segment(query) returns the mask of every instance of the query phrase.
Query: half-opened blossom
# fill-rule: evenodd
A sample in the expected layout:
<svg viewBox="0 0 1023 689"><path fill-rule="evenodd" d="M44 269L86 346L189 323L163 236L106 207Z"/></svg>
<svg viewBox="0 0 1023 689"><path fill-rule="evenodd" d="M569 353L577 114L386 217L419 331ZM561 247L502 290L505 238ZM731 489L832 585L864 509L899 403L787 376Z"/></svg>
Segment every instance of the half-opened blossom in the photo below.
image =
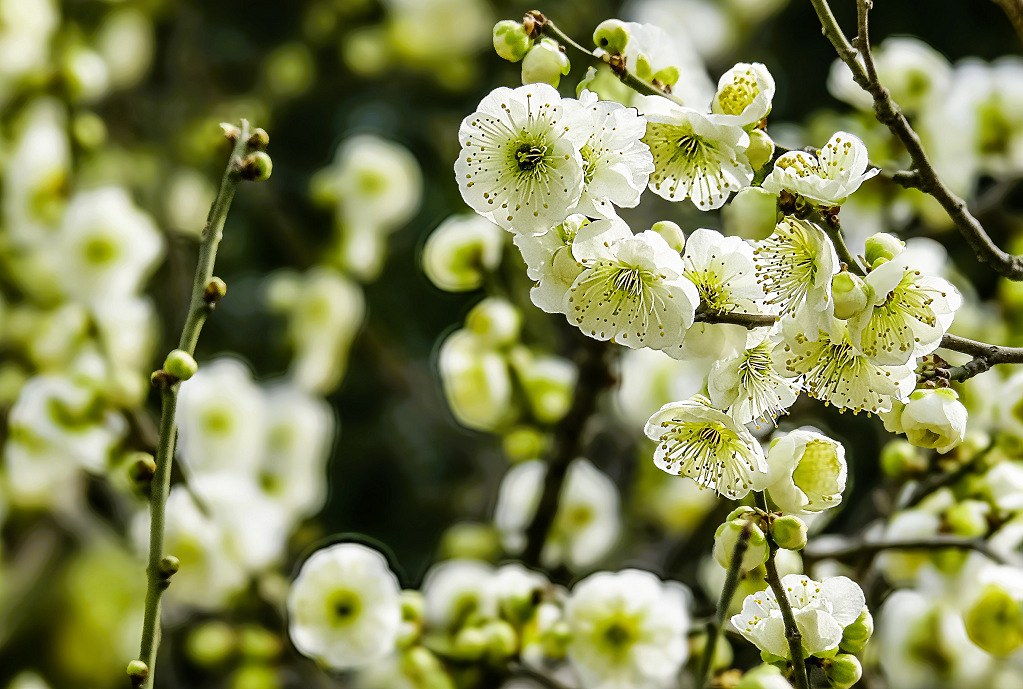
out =
<svg viewBox="0 0 1023 689"><path fill-rule="evenodd" d="M803 650L807 655L818 655L837 648L842 639L844 629L858 618L865 604L864 594L855 582L844 576L826 578L819 583L804 575L790 574L781 578L782 587L786 592L798 628L801 634ZM792 659L785 634L785 628L777 598L773 589L769 589L749 595L743 602L742 611L731 618L732 623L739 633L763 651L782 658Z"/></svg>
<svg viewBox="0 0 1023 689"><path fill-rule="evenodd" d="M579 151L579 133L566 125L562 100L556 89L546 84L536 83L513 89L500 86L483 99L475 112L464 119L459 129L460 153L454 167L461 194L466 203L480 214L506 229L523 234L539 234L562 222L579 200L583 185L583 169ZM580 134L584 141L589 132Z"/></svg>
<svg viewBox="0 0 1023 689"><path fill-rule="evenodd" d="M767 477L767 464L761 447L747 429L726 413L712 407L709 400L700 394L688 400L666 404L648 420L644 430L647 437L657 442L654 457L654 464L666 473L688 476L704 487L710 488L731 499L738 499L747 495L749 491L762 489Z"/></svg>
<svg viewBox="0 0 1023 689"><path fill-rule="evenodd" d="M737 124L726 122L717 116L703 113L687 107L668 105L660 112L647 112L648 127L644 141L650 146L655 169L650 178L650 189L670 202L690 199L700 211L721 208L731 193L749 185L753 178L753 172L745 153L749 143L749 135Z"/></svg>
<svg viewBox="0 0 1023 689"><path fill-rule="evenodd" d="M878 168L868 169L868 153L866 147L859 138L846 132L837 132L816 155L805 151L790 151L777 159L773 170L763 182L763 188L776 194L784 190L800 195L810 202L825 206L837 206L844 202L862 183L880 172Z"/></svg>
<svg viewBox="0 0 1023 689"><path fill-rule="evenodd" d="M699 296L693 283L683 275L683 263L680 254L671 248L660 234L650 230L614 241L607 241L603 234L614 223L623 223L617 219L596 221L580 230L572 246L573 255L584 267L568 292L566 316L586 334L599 340L613 340L630 348L648 347L659 349L676 346L680 343L686 329L693 324Z"/></svg>
<svg viewBox="0 0 1023 689"><path fill-rule="evenodd" d="M562 223L539 235L515 235L513 241L520 251L525 262L528 277L536 283L530 290L531 299L536 306L548 313L564 313L566 296L576 278L583 270L583 265L576 260L572 253L572 245L578 231L590 222L585 215L572 214ZM612 223L605 226L608 240L631 236L631 231L622 223Z"/></svg>
<svg viewBox="0 0 1023 689"><path fill-rule="evenodd" d="M961 295L949 282L940 277L923 275L903 260L901 254L870 271L864 281L874 291L871 306L848 320L850 336L854 344L874 362L884 365L899 365L930 353L938 347L943 336L953 321L956 310L962 303Z"/></svg>
<svg viewBox="0 0 1023 689"><path fill-rule="evenodd" d="M721 76L711 107L713 113L724 116L740 126L745 127L759 123L770 111L775 90L774 78L762 63L739 63Z"/></svg>
<svg viewBox="0 0 1023 689"><path fill-rule="evenodd" d="M588 135L580 148L584 174L584 185L576 211L591 216L606 218L615 216L615 207L635 207L654 169L649 147L641 140L646 131L646 120L632 108L627 108L614 101L600 101L595 93L584 89L577 100L564 100L568 126Z"/></svg>
<svg viewBox="0 0 1023 689"><path fill-rule="evenodd" d="M769 470L767 489L773 501L786 513L796 514L821 511L840 504L847 480L847 467L844 448L841 443L813 430L807 429L798 429L772 441L767 454Z"/></svg>

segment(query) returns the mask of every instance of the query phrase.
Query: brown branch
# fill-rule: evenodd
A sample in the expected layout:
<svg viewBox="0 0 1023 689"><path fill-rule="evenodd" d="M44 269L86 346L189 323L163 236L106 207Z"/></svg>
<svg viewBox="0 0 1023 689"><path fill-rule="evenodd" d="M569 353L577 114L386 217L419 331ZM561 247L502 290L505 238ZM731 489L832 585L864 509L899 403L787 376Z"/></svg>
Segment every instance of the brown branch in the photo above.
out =
<svg viewBox="0 0 1023 689"><path fill-rule="evenodd" d="M995 4L999 5L1013 26L1020 39L1023 40L1023 0L992 0Z"/></svg>
<svg viewBox="0 0 1023 689"><path fill-rule="evenodd" d="M578 356L578 376L570 409L555 430L552 454L548 462L542 492L537 510L525 533L526 545L520 559L528 566L539 566L541 553L557 514L560 496L570 463L580 455L583 445L583 436L586 424L595 413L600 393L614 385L616 380L611 371L609 360L615 350L610 343L591 339L576 332L581 339Z"/></svg>
<svg viewBox="0 0 1023 689"><path fill-rule="evenodd" d="M888 550L935 550L950 548L976 551L999 564L1009 564L1005 557L991 549L985 540L945 535L936 535L926 538L897 540L874 542L858 541L834 547L805 547L804 552L804 561L815 562L823 559L846 560L853 560L864 557L871 559L879 553Z"/></svg>
<svg viewBox="0 0 1023 689"><path fill-rule="evenodd" d="M778 321L778 317L770 314L751 314L739 312L723 312L713 311L702 307L696 312L695 323L715 323L739 325L751 329L762 327L771 327Z"/></svg>
<svg viewBox="0 0 1023 689"><path fill-rule="evenodd" d="M960 366L956 366L945 369L943 373L935 372L922 376L926 379L938 377L944 377L961 382L988 370L993 366L1001 364L1016 364L1023 363L1023 348L1017 347L1004 347L976 341L946 333L941 340L940 347L969 355L974 358Z"/></svg>
<svg viewBox="0 0 1023 689"><path fill-rule="evenodd" d="M952 192L939 177L928 157L919 137L887 90L879 81L870 48L868 14L872 0L857 0L858 35L853 46L841 30L826 0L810 0L822 25L824 34L832 44L840 58L850 69L856 83L873 98L875 117L891 131L903 144L910 156L914 170L897 175L895 180L904 186L912 186L930 195L938 201L981 262L989 263L996 272L1013 280L1023 280L1023 256L1014 255L1000 249L992 240L976 217L970 212L965 201Z"/></svg>

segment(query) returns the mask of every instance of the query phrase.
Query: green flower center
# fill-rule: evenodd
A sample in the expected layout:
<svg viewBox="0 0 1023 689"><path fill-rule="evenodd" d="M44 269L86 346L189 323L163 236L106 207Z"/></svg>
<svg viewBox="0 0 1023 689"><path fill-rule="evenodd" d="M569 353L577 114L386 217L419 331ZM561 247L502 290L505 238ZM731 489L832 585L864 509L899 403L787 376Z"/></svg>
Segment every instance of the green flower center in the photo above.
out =
<svg viewBox="0 0 1023 689"><path fill-rule="evenodd" d="M537 145L529 143L523 143L519 145L514 154L515 160L520 170L524 172L530 172L537 168L544 160L545 150Z"/></svg>
<svg viewBox="0 0 1023 689"><path fill-rule="evenodd" d="M357 619L361 610L361 599L357 594L349 590L344 589L334 592L329 598L327 603L330 621L333 626L338 627L349 625Z"/></svg>
<svg viewBox="0 0 1023 689"><path fill-rule="evenodd" d="M812 440L806 444L803 455L799 461L793 474L793 482L812 500L834 500L833 496L840 492L837 480L840 472L841 467L835 447L829 443L819 440Z"/></svg>
<svg viewBox="0 0 1023 689"><path fill-rule="evenodd" d="M616 659L621 659L639 638L639 626L636 618L623 612L617 612L597 627L595 631L595 638L596 644L601 651Z"/></svg>

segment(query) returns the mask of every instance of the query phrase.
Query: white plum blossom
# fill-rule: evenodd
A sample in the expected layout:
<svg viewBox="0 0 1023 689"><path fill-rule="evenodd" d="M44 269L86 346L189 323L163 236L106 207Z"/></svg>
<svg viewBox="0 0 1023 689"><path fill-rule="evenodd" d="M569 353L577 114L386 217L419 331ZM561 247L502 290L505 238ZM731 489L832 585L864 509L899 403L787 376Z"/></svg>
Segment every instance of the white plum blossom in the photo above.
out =
<svg viewBox="0 0 1023 689"><path fill-rule="evenodd" d="M722 207L731 193L749 185L753 178L753 172L745 153L750 138L740 125L724 122L719 116L706 114L690 108L671 104L661 108L662 112L647 112L647 133L643 140L649 145L654 162L655 169L650 178L650 187L653 192L670 201L682 201L689 198L699 210L710 210Z"/></svg>
<svg viewBox="0 0 1023 689"><path fill-rule="evenodd" d="M683 275L694 284L699 295L700 307L711 312L724 313L757 313L763 309L764 293L755 275L752 247L739 237L725 236L715 230L699 229L691 233L685 246ZM747 332L745 326L716 323L697 323L687 330L680 348L664 348L668 353L678 358L700 358L726 356L743 350Z"/></svg>
<svg viewBox="0 0 1023 689"><path fill-rule="evenodd" d="M696 288L684 275L683 261L679 253L671 248L660 234L650 230L609 242L604 235L610 225L621 220L597 220L582 228L576 236L572 249L574 258L585 267L570 288L567 299L567 317L585 333L598 340L612 340L632 348L647 347L662 349L679 345L684 333L693 323L699 298Z"/></svg>
<svg viewBox="0 0 1023 689"><path fill-rule="evenodd" d="M855 581L843 576L825 578L820 583L800 574L788 574L781 579L782 588L786 591L797 626L802 636L803 650L810 655L822 654L837 648L842 639L844 629L858 618L865 604L864 594ZM739 633L763 651L778 657L791 659L785 632L785 626L775 592L769 588L764 591L751 594L743 601L742 611L731 618L732 623Z"/></svg>
<svg viewBox="0 0 1023 689"><path fill-rule="evenodd" d="M632 569L616 572L598 572L576 584L565 605L565 619L571 632L571 639L567 650L568 658L584 689L663 689L673 685L688 655L687 634L690 622L687 607L688 593L680 584L662 581L650 572Z"/></svg>
<svg viewBox="0 0 1023 689"><path fill-rule="evenodd" d="M913 392L906 403L896 405L889 414L883 416L886 429L891 432L905 433L910 443L918 447L932 448L941 453L946 453L960 444L965 437L968 415L966 407L959 401L958 393L949 387L936 389L918 389Z"/></svg>
<svg viewBox="0 0 1023 689"><path fill-rule="evenodd" d="M508 422L513 415L513 384L507 360L500 352L488 345L484 339L470 330L462 329L451 334L441 345L438 362L442 385L448 405L458 422L469 428L478 430L491 431Z"/></svg>
<svg viewBox="0 0 1023 689"><path fill-rule="evenodd" d="M901 254L870 271L864 281L874 296L870 307L848 319L850 336L856 347L876 363L883 365L899 365L930 353L940 345L941 339L952 322L957 308L962 304L962 297L949 282L939 277L924 275L910 266Z"/></svg>
<svg viewBox="0 0 1023 689"><path fill-rule="evenodd" d="M579 150L583 164L584 180L582 193L575 211L589 216L607 218L616 216L615 207L636 207L654 169L649 147L641 141L646 131L646 120L634 110L611 100L600 101L595 93L584 89L577 100L565 100L565 116L569 127L590 134Z"/></svg>
<svg viewBox="0 0 1023 689"><path fill-rule="evenodd" d="M715 95L711 104L712 112L730 119L740 126L745 127L759 123L770 111L775 90L774 78L762 63L738 63L720 77Z"/></svg>
<svg viewBox="0 0 1023 689"><path fill-rule="evenodd" d="M500 263L506 234L496 224L474 214L459 214L448 217L429 235L423 249L422 263L425 274L435 286L445 291L454 292L473 290L481 286L487 273L496 269Z"/></svg>
<svg viewBox="0 0 1023 689"><path fill-rule="evenodd" d="M810 396L843 410L862 411L875 414L891 410L893 401L905 399L916 385L915 363L911 362L898 366L878 366L854 347L843 322L833 319L830 331L819 330L815 341L809 338L797 320L785 319L782 323L782 341L772 354L776 371L784 377L802 377L802 387Z"/></svg>
<svg viewBox="0 0 1023 689"><path fill-rule="evenodd" d="M784 190L801 196L812 203L830 207L842 204L864 181L873 177L880 172L879 168L868 169L868 155L866 147L859 138L846 132L837 132L817 154L801 151L791 151L780 156L775 162L773 170L763 182L763 188L776 194Z"/></svg>
<svg viewBox="0 0 1023 689"><path fill-rule="evenodd" d="M386 657L395 650L402 619L399 582L382 554L358 543L339 543L316 551L303 565L288 595L289 633L296 649L335 671L370 665Z"/></svg>
<svg viewBox="0 0 1023 689"><path fill-rule="evenodd" d="M772 441L767 453L768 473L767 489L771 498L785 513L802 514L822 511L840 504L847 479L847 466L844 448L842 444L818 432L808 429L798 429Z"/></svg>
<svg viewBox="0 0 1023 689"><path fill-rule="evenodd" d="M771 337L773 329L759 328L749 332L746 336L745 348L736 354L718 359L712 366L707 381L709 395L713 404L719 408L727 411L741 424L762 420L773 424L795 402L799 392L799 381L781 377L774 369L772 355L778 341Z"/></svg>
<svg viewBox="0 0 1023 689"><path fill-rule="evenodd" d="M471 617L491 618L497 615L498 600L494 586L494 568L485 562L467 559L455 559L441 562L432 566L425 576L422 588L424 604L424 619L431 627L440 630L456 630L465 624Z"/></svg>
<svg viewBox="0 0 1023 689"><path fill-rule="evenodd" d="M548 313L565 313L567 293L584 268L572 254L572 245L579 230L590 222L585 215L572 214L562 223L539 235L515 235L513 241L519 249L526 264L527 276L536 283L530 290L531 301L539 308ZM614 240L631 236L631 231L621 222L605 224L604 240L609 242Z"/></svg>
<svg viewBox="0 0 1023 689"><path fill-rule="evenodd" d="M605 557L616 544L621 528L620 518L621 500L615 482L585 459L577 459L569 466L552 528L541 552L541 560L546 568L564 564L574 571L588 570ZM525 531L538 509L547 468L545 462L534 460L516 465L508 471L501 483L494 515L494 524L508 553L517 554L525 547Z"/></svg>
<svg viewBox="0 0 1023 689"><path fill-rule="evenodd" d="M476 111L464 119L458 132L462 148L454 167L461 194L466 203L484 217L517 234L540 234L562 222L579 200L584 181L584 172L579 150L590 132L571 128L565 116L565 107L557 90L549 85L537 83L513 89L499 87L481 101Z"/></svg>
<svg viewBox="0 0 1023 689"><path fill-rule="evenodd" d="M757 276L768 296L767 303L779 306L782 315L798 315L808 337L816 337L817 329L828 329L834 305L832 301L832 278L839 272L839 260L832 242L821 228L810 222L789 216L779 222L771 235L756 244L754 259L757 269Z"/></svg>
<svg viewBox="0 0 1023 689"><path fill-rule="evenodd" d="M714 408L706 397L698 395L688 400L666 404L648 420L644 430L647 437L657 443L654 455L654 464L667 473L686 476L730 499L738 499L747 495L749 491L762 489L767 478L768 467L761 447L747 429L726 413Z"/></svg>

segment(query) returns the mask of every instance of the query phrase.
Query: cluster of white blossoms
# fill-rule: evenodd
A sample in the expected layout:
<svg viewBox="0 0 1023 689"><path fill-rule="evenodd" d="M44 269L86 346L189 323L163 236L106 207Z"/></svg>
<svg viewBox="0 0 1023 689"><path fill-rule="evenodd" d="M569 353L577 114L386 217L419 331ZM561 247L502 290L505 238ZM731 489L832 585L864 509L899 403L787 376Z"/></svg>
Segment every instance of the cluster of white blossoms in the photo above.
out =
<svg viewBox="0 0 1023 689"><path fill-rule="evenodd" d="M427 571L420 591L403 590L385 556L361 543L332 544L313 553L303 564L288 597L289 633L296 648L329 670L353 672L354 685L363 689L416 685L417 678L428 686L452 686L442 660L460 663L516 661L535 670L550 671L584 689L666 689L674 685L689 654L690 594L681 584L666 582L649 572L635 569L595 573L579 581L569 590L551 583L545 576L515 563L498 567L473 559L442 560Z"/></svg>

